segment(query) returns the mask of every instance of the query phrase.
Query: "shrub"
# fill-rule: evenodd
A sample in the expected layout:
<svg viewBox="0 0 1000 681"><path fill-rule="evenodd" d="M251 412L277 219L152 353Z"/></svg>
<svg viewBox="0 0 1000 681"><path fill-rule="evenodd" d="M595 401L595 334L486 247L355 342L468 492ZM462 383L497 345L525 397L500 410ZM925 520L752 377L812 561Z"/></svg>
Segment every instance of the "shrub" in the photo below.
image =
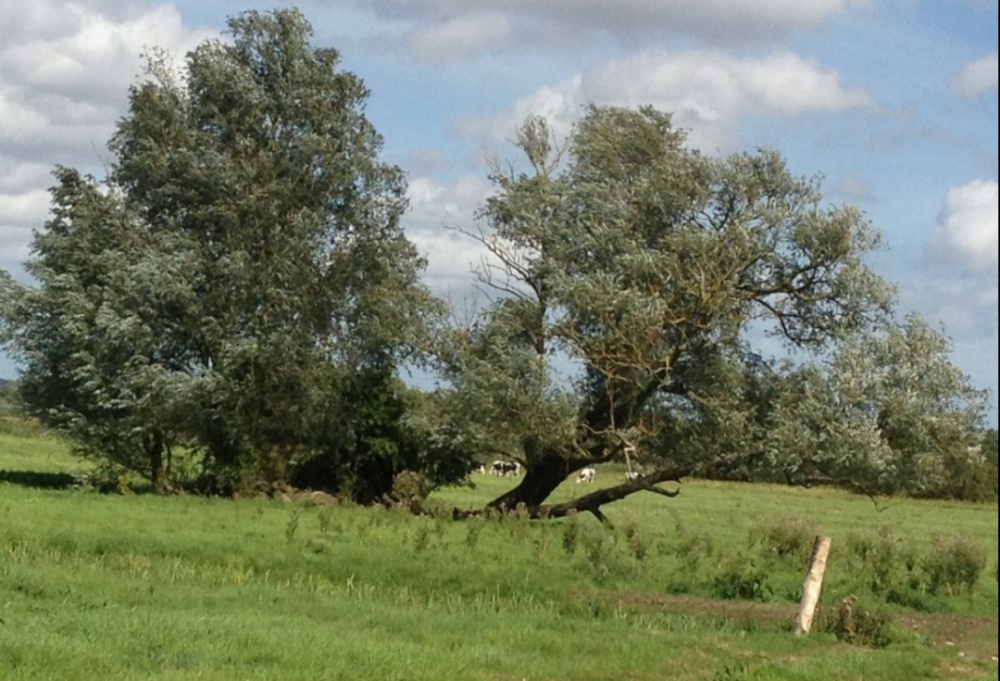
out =
<svg viewBox="0 0 1000 681"><path fill-rule="evenodd" d="M827 624L825 628L829 633L833 633L838 640L848 644L878 648L883 648L892 643L895 637L895 630L890 616L883 609L873 609L859 602L855 597L851 596L841 601L833 617Z"/></svg>
<svg viewBox="0 0 1000 681"><path fill-rule="evenodd" d="M676 548L677 555L681 558L692 573L697 571L704 560L713 555L714 551L714 544L710 535L703 531L690 531L682 530Z"/></svg>
<svg viewBox="0 0 1000 681"><path fill-rule="evenodd" d="M773 590L767 585L768 571L759 559L741 552L737 552L726 559L720 566L712 581L713 590L715 595L720 598L730 600L736 599L765 601Z"/></svg>
<svg viewBox="0 0 1000 681"><path fill-rule="evenodd" d="M576 513L572 512L567 516L562 525L563 534L562 539L562 545L564 550L567 555L573 555L576 550L580 532L580 526L578 517Z"/></svg>
<svg viewBox="0 0 1000 681"><path fill-rule="evenodd" d="M924 562L928 586L931 593L938 594L944 591L950 594L972 591L986 565L986 554L980 546L968 540L960 538L950 542L945 542L935 538L930 552Z"/></svg>
<svg viewBox="0 0 1000 681"><path fill-rule="evenodd" d="M920 569L920 561L915 549L902 543L887 527L881 527L876 533L853 534L848 537L846 548L858 558L858 581L855 585L886 601L917 608L923 608L924 577Z"/></svg>
<svg viewBox="0 0 1000 681"><path fill-rule="evenodd" d="M634 522L629 522L623 529L624 535L628 546L629 552L635 560L642 561L647 556L648 550L646 543L643 539L639 532L638 525Z"/></svg>
<svg viewBox="0 0 1000 681"><path fill-rule="evenodd" d="M423 473L405 470L395 475L393 481L392 492L388 499L389 503L395 503L408 508L419 508L433 489L433 484Z"/></svg>
<svg viewBox="0 0 1000 681"><path fill-rule="evenodd" d="M759 544L767 556L776 558L779 562L800 567L806 565L810 559L815 538L819 532L815 526L799 518L784 518L765 523L758 523L751 530L752 543Z"/></svg>

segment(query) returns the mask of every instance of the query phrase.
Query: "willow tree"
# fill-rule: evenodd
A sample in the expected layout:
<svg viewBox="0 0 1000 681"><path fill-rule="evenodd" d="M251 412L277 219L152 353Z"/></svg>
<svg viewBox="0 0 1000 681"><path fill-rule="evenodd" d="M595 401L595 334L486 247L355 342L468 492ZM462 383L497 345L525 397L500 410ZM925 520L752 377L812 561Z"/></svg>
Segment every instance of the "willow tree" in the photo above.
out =
<svg viewBox="0 0 1000 681"><path fill-rule="evenodd" d="M8 279L3 290L23 313L8 320L6 340L48 389L38 393L37 410L59 407L60 395L72 394L89 376L116 381L143 357L144 376L159 375L162 397L138 384L113 395L117 412L145 424L157 422L139 406L179 405L168 420L195 452L201 452L217 488L232 490L254 479L285 476L290 463L305 457L327 457L330 471L342 467L341 429L357 436L358 424L331 423L326 414L358 383L376 400L397 391L394 367L421 326L431 300L417 279L424 263L401 229L400 218L406 206L403 171L379 159L383 141L363 112L368 91L359 77L340 68L337 50L311 46L311 26L297 10L278 10L271 13L246 12L229 20L229 38L206 41L188 54L179 68L153 50L145 77L129 92L129 106L111 141L112 161L108 178L81 188L75 174L63 173L55 193L56 209L70 218L54 221L35 241L39 289L21 288ZM100 325L101 306L147 331L113 352L95 356L86 342L105 344L110 326L124 330L124 323ZM87 404L75 410L84 422L90 417ZM121 228L106 238L110 218ZM84 210L105 200L107 211ZM64 254L79 249L76 260Z"/></svg>
<svg viewBox="0 0 1000 681"><path fill-rule="evenodd" d="M477 273L485 286L502 294L467 328L452 330L441 364L456 393L455 413L479 426L480 442L523 461L527 473L518 485L492 502L498 508L524 504L536 514L558 515L584 508L600 516L600 506L642 489L672 494L656 485L690 474L756 436L754 391L766 390L769 371L751 341L769 334L801 349L819 349L884 317L891 303L892 289L864 265L865 256L880 245L880 236L853 206L824 206L817 179L796 178L774 152L742 153L717 161L686 148L684 132L674 129L669 115L655 110L589 107L563 149L556 150L544 119L531 118L522 127L517 139L530 171L494 169L495 195L481 208L479 238L491 254ZM542 505L565 477L584 467L613 460L637 445L645 475L559 506ZM643 447L654 439L674 446Z"/></svg>

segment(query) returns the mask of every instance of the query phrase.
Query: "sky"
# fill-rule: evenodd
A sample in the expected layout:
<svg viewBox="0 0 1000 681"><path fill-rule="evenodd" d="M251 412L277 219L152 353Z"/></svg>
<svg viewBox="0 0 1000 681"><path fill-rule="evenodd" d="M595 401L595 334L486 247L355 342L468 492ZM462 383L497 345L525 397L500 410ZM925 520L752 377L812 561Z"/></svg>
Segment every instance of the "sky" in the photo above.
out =
<svg viewBox="0 0 1000 681"><path fill-rule="evenodd" d="M313 46L337 48L344 68L362 77L370 91L366 112L384 138L383 158L408 172L410 210L404 223L408 236L429 259L424 280L440 295L461 299L471 284L470 269L481 257L476 245L451 228L475 228L474 210L493 191L487 177L491 162L517 159L511 141L518 125L528 114L546 115L556 132L565 133L587 104L635 106L647 103L673 113L675 125L689 131L689 144L714 157L763 147L779 151L797 176L820 176L828 204L854 203L884 235L887 247L870 257L871 266L898 287L900 315L914 311L945 330L953 345L952 358L977 387L992 391L988 419L997 425L998 341L998 15L993 0L304 0L296 4L314 27ZM47 220L53 167L62 163L102 177L110 159L105 145L126 105L127 90L141 71L141 54L155 46L182 56L202 41L223 37L228 16L252 9L264 11L289 4L248 0L34 0L4 3L0 13L0 265L22 282L32 236ZM18 367L0 353L0 377L15 378Z"/></svg>

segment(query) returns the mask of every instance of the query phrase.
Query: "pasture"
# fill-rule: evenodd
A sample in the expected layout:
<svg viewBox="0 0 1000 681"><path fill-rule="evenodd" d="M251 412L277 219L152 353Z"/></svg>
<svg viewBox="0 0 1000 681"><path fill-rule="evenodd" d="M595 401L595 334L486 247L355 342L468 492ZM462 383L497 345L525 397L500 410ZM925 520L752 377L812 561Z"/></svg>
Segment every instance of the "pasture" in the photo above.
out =
<svg viewBox="0 0 1000 681"><path fill-rule="evenodd" d="M642 493L605 509L614 528L605 528L588 515L557 521L530 521L512 517L453 522L445 517L352 506L301 506L272 500L114 494L51 488L58 475L85 469L55 438L0 431L0 679L181 679L508 680L699 679L716 680L997 679L997 506L858 497L831 490L686 481L675 500ZM812 538L819 531L834 539L820 613L814 634L800 639L790 633ZM858 646L836 638L838 605L852 594L858 607L890 620L876 644ZM475 486L442 490L431 499L442 507L480 505L514 481L473 475ZM585 487L569 480L558 492L567 498ZM596 485L623 472L597 468ZM962 566L980 565L971 581Z"/></svg>

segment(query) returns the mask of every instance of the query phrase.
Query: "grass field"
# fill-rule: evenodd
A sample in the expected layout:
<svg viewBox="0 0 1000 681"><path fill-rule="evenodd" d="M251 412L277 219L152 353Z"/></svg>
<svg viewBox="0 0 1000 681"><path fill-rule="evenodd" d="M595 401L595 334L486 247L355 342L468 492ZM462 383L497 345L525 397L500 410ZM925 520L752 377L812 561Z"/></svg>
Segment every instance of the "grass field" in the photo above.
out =
<svg viewBox="0 0 1000 681"><path fill-rule="evenodd" d="M184 496L123 495L43 488L55 478L28 474L62 474L84 469L57 439L0 431L0 679L263 679L426 680L777 679L997 679L997 506L898 499L873 501L829 490L689 482L676 500L639 494L606 509L615 528L606 530L588 515L545 523L509 518L460 522L356 506L306 507L265 499L224 500ZM799 639L790 632L812 538L819 531L834 539L817 632ZM892 618L880 648L847 644L826 630L843 598L852 595ZM512 482L481 475L475 488L452 488L434 496L443 506L480 504ZM972 583L963 586L955 555L985 560ZM581 490L570 482L558 491L564 498ZM597 485L620 473L599 469Z"/></svg>

